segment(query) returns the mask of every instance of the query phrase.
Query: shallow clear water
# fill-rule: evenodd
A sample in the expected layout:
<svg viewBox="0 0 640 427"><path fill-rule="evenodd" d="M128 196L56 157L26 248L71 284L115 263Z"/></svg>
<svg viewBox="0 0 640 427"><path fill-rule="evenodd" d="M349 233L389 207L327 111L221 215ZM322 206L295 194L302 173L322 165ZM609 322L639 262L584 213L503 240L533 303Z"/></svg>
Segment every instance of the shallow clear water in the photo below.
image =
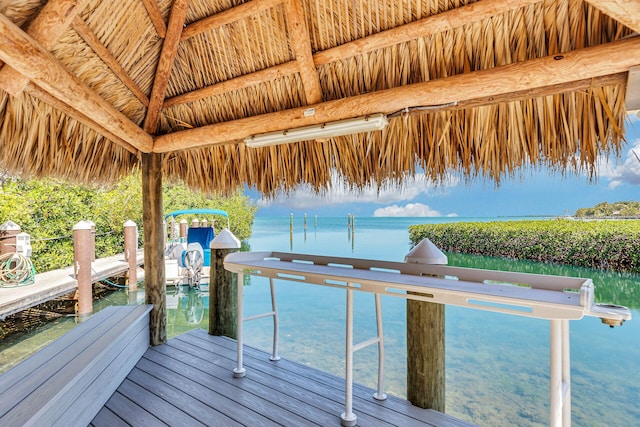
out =
<svg viewBox="0 0 640 427"><path fill-rule="evenodd" d="M544 426L549 424L549 322L541 320L449 306L446 310L446 413L487 426ZM632 306L634 319L613 330L591 317L571 322L572 401L574 426L640 426L640 277L599 271L448 253L450 265L586 277L594 279L598 301ZM347 230L347 218L318 218L314 227L314 216L308 216L305 234L302 217L295 218L293 234L289 234L290 218L256 218L250 244L253 251L281 251L401 261L410 248L407 226L421 223L471 220L464 218L356 218L354 234ZM338 375L344 376L345 294L343 290L281 281L277 281L277 296L281 326L280 355ZM387 392L400 396L405 396L406 374L405 302L402 298L383 297L386 358L385 383ZM208 298L206 294L173 294L170 290L167 295L168 309L168 334L173 336L195 327L208 329ZM0 343L0 371L74 326L73 319L57 321L22 340L17 337ZM372 295L355 293L355 340L362 341L375 335L374 299ZM270 310L268 280L252 277L245 289L245 316ZM378 355L374 346L355 353L354 381L375 387ZM245 342L270 352L272 323L268 318L245 323ZM144 302L143 290L129 298L126 292L117 292L96 306L96 310L107 304L125 304L130 298Z"/></svg>

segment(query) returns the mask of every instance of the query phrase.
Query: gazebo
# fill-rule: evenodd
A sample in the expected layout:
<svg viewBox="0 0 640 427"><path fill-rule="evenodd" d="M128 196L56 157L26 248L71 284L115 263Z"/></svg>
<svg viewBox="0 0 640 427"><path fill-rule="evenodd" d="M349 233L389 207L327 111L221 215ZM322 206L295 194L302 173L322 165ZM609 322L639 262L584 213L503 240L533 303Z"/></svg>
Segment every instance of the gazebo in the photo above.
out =
<svg viewBox="0 0 640 427"><path fill-rule="evenodd" d="M166 341L161 184L165 180L180 179L196 190L227 193L245 185L269 195L306 183L320 192L331 185L331 175L338 174L353 190L369 186L402 185L406 178L423 174L436 183L454 172L469 178L499 181L532 164L569 172L593 172L598 155L618 151L625 136L624 124L627 111L640 109L640 1L592 0L158 0L20 0L0 2L0 168L21 176L55 176L75 181L110 182L140 166L143 180L146 300L154 306L151 316L152 345Z"/></svg>

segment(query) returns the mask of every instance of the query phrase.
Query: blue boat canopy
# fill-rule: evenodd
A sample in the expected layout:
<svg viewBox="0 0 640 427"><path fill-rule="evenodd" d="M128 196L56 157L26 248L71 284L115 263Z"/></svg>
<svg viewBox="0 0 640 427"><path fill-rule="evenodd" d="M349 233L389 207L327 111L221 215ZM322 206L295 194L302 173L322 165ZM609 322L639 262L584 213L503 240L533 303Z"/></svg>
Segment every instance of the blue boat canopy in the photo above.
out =
<svg viewBox="0 0 640 427"><path fill-rule="evenodd" d="M181 215L187 214L196 215L221 215L225 217L229 218L228 214L226 211L215 209L197 208L195 209L190 209L178 210L165 215L165 219L168 219L170 217L175 217Z"/></svg>

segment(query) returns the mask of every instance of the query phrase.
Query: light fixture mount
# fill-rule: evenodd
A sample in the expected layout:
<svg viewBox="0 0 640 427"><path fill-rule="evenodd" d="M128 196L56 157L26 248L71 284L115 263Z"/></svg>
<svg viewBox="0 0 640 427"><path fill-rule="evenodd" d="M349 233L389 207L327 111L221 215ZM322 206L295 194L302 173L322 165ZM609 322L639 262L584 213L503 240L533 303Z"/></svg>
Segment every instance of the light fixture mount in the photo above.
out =
<svg viewBox="0 0 640 427"><path fill-rule="evenodd" d="M295 142L334 137L366 132L381 130L385 128L388 124L388 120L385 114L380 113L371 115L330 122L273 132L256 135L243 139L247 146L252 148L277 145Z"/></svg>

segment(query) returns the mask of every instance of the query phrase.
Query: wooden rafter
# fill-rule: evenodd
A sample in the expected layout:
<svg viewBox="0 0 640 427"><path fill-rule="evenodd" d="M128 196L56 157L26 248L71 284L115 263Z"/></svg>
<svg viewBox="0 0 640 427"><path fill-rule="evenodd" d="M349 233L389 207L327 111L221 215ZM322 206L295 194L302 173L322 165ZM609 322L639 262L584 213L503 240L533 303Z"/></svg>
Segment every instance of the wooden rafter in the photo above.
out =
<svg viewBox="0 0 640 427"><path fill-rule="evenodd" d="M27 33L47 50L51 50L58 39L69 26L71 22L78 13L83 10L88 0L51 0L46 3L44 7L27 28ZM30 81L11 67L3 67L0 71L0 78L3 90L14 96L18 96Z"/></svg>
<svg viewBox="0 0 640 427"><path fill-rule="evenodd" d="M150 134L154 134L157 128L164 97L174 62L177 53L178 45L184 24L186 13L190 0L176 0L173 4L166 35L163 45L155 77L146 117L144 123L144 130Z"/></svg>
<svg viewBox="0 0 640 427"><path fill-rule="evenodd" d="M253 134L283 130L376 113L387 114L407 108L425 106L449 106L484 98L490 101L494 97L506 97L510 94L516 94L520 97L540 96L540 88L553 87L554 93L559 91L558 86L623 72L640 63L640 57L628 53L640 49L640 37L629 39L578 50L566 53L449 77L321 103L314 106L314 115L309 115L306 107L298 108L230 121L155 137L154 152L168 152L219 144L236 142ZM600 60L606 56L607 61Z"/></svg>
<svg viewBox="0 0 640 427"><path fill-rule="evenodd" d="M637 33L640 33L640 0L585 0L590 4L612 18L618 21L631 29Z"/></svg>
<svg viewBox="0 0 640 427"><path fill-rule="evenodd" d="M33 82L45 91L63 103L91 118L93 122L102 124L95 128L97 132L102 126L141 152L149 152L152 148L152 138L124 115L87 86L71 73L50 54L48 50L41 46L4 15L0 13L0 59Z"/></svg>
<svg viewBox="0 0 640 427"><path fill-rule="evenodd" d="M127 72L120 64L117 60L92 31L81 17L77 16L73 21L72 26L77 33L114 73L131 92L147 107L149 104L149 100L145 93L140 88L131 78Z"/></svg>
<svg viewBox="0 0 640 427"><path fill-rule="evenodd" d="M166 26L163 15L160 11L157 0L141 0L144 6L160 38L165 38L166 34Z"/></svg>
<svg viewBox="0 0 640 427"><path fill-rule="evenodd" d="M476 22L539 2L542 0L484 0L463 6L385 31L378 33L329 49L314 54L313 59L316 66L322 65L379 49L440 33L472 23Z"/></svg>
<svg viewBox="0 0 640 427"><path fill-rule="evenodd" d="M373 50L412 40L442 31L450 30L467 24L471 24L490 17L497 13L503 13L541 1L539 0L515 0L508 2L501 0L483 0L483 1L460 7L454 10L436 15L386 31L362 38L331 49L313 54L313 61L316 67L332 61L336 61ZM169 102L165 102L165 108L170 106L193 101L210 96L209 93L220 94L225 86L216 87L225 83L220 83L210 87L175 97ZM263 77L263 81L267 80L270 75L272 80L283 76L283 71L279 65L271 68L277 68L278 72L266 73ZM233 21L232 14L223 20L217 17L216 26ZM288 68L289 75L300 71L298 68ZM199 32L205 31L214 27L213 25L207 25L205 29L201 28ZM197 22L204 24L207 19L213 20L217 15ZM262 0L262 5L275 0ZM183 32L183 40L185 32L189 30L189 25ZM262 82L259 80L252 80L257 84ZM270 69L265 69L257 73L265 72ZM254 1L245 5L258 2Z"/></svg>
<svg viewBox="0 0 640 427"><path fill-rule="evenodd" d="M299 0L286 0L285 7L289 32L289 39L299 66L299 71L306 97L307 104L315 104L322 101L322 91L318 74L315 67L311 48L310 37Z"/></svg>
<svg viewBox="0 0 640 427"><path fill-rule="evenodd" d="M286 0L253 0L234 7L192 23L182 30L181 41L185 40L207 31L248 17L257 14L263 10L272 8L280 4Z"/></svg>
<svg viewBox="0 0 640 427"><path fill-rule="evenodd" d="M298 71L298 64L295 60L286 63L248 74L197 90L173 97L165 100L162 108L168 108L175 105L187 103L233 91L253 86L265 81L275 80L284 76L293 74Z"/></svg>

